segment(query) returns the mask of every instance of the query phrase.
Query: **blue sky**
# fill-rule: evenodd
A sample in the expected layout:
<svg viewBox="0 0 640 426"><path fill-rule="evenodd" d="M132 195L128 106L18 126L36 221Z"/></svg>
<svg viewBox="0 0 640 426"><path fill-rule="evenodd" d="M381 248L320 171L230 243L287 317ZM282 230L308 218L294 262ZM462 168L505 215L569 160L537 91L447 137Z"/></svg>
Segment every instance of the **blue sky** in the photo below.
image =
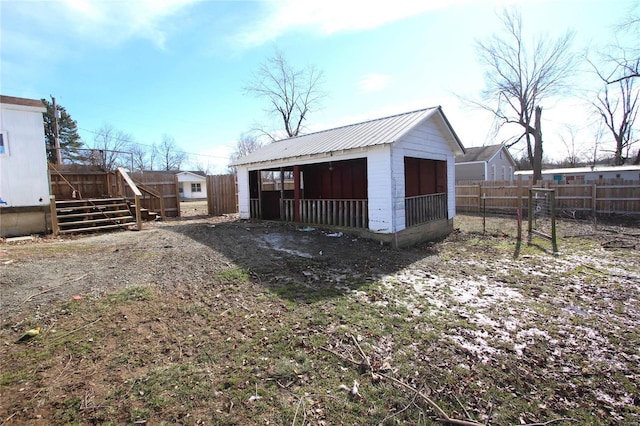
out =
<svg viewBox="0 0 640 426"><path fill-rule="evenodd" d="M105 124L131 134L136 142L149 145L160 141L163 134L170 134L181 148L214 173L222 172L239 136L261 122L278 126L264 111L264 103L243 91L262 62L277 49L282 50L290 63L299 68L311 63L323 71L327 96L321 110L310 115L305 125L309 132L440 104L466 147L502 141L489 137L491 116L465 105L458 97L478 99L485 82L474 43L502 30L497 14L505 5L516 5L522 12L525 34L556 37L571 28L577 33L573 46L579 53L615 42L613 26L625 18L637 1L613 0L417 0L373 1L347 0L302 1L92 0L2 0L0 7L1 31L1 94L31 98L47 98L53 94L78 123L82 138L91 146L94 132ZM552 158L564 155L559 138L565 122L578 126L583 143L591 144L594 118L576 89L575 95L546 102L543 127L546 154ZM580 90L598 88L591 76L579 69L574 79ZM508 136L506 129L498 138Z"/></svg>

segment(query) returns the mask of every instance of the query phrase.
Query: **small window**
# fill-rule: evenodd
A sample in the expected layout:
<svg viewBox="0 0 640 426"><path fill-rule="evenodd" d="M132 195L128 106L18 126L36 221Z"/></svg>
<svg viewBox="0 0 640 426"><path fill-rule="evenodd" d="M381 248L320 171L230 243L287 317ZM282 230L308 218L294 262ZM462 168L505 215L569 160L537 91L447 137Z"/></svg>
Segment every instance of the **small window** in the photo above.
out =
<svg viewBox="0 0 640 426"><path fill-rule="evenodd" d="M180 182L178 186L179 192L180 193L184 193L184 187L182 182Z"/></svg>
<svg viewBox="0 0 640 426"><path fill-rule="evenodd" d="M199 183L191 183L191 192L201 192L201 184Z"/></svg>
<svg viewBox="0 0 640 426"><path fill-rule="evenodd" d="M7 155L9 154L8 145L8 141L6 132L2 131L4 132L0 132L0 155Z"/></svg>

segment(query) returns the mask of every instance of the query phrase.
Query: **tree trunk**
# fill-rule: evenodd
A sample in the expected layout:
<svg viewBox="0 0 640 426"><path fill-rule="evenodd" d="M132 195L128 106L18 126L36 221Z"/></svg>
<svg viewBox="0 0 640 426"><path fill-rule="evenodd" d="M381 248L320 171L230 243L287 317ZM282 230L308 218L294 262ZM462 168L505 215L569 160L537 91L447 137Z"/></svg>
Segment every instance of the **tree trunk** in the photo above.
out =
<svg viewBox="0 0 640 426"><path fill-rule="evenodd" d="M531 141L531 134L527 129L525 135L527 151L528 166L533 169L534 161L534 156Z"/></svg>
<svg viewBox="0 0 640 426"><path fill-rule="evenodd" d="M543 153L542 144L541 117L542 111L542 107L538 106L535 109L535 117L534 142L533 165L533 178L534 184L539 182L542 178L541 172L542 168L542 157Z"/></svg>
<svg viewBox="0 0 640 426"><path fill-rule="evenodd" d="M624 139L621 131L620 136L616 135L616 149L614 157L614 164L615 166L619 166L624 164L624 160L622 156L622 152L624 147Z"/></svg>
<svg viewBox="0 0 640 426"><path fill-rule="evenodd" d="M636 165L640 165L640 148L637 153L636 158L633 164Z"/></svg>

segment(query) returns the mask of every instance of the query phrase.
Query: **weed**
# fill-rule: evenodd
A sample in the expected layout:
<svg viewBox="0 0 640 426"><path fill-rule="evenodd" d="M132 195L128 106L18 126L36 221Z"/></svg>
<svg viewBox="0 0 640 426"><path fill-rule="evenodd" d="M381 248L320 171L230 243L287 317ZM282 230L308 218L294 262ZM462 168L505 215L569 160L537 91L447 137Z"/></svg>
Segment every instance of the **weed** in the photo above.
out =
<svg viewBox="0 0 640 426"><path fill-rule="evenodd" d="M219 280L227 282L244 283L249 282L249 272L246 268L235 267L230 269L226 269L217 273L216 276Z"/></svg>

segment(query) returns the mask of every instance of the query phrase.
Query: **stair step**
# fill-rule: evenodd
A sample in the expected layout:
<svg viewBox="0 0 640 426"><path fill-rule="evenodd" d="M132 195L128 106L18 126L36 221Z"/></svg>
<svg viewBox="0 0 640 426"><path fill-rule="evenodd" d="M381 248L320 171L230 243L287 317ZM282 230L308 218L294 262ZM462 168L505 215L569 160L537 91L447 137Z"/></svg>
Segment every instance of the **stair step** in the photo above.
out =
<svg viewBox="0 0 640 426"><path fill-rule="evenodd" d="M132 216L122 216L120 217L106 219L108 218L85 220L77 221L59 222L59 227L67 227L79 225L83 225L103 223L108 223L112 224L115 222L122 224L136 222Z"/></svg>
<svg viewBox="0 0 640 426"><path fill-rule="evenodd" d="M111 210L114 208L127 208L128 206L124 203L101 204L99 205L85 205L69 206L59 207L56 202L56 210L58 213L62 213L75 211L82 210L80 211L101 210Z"/></svg>
<svg viewBox="0 0 640 426"><path fill-rule="evenodd" d="M109 210L94 212L68 213L66 211L58 212L58 220L72 218L82 217L99 216L103 217L105 216L112 218L119 217L123 217L117 215L126 215L131 216L131 213L129 209L122 210ZM78 210L69 210L72 212L76 212Z"/></svg>
<svg viewBox="0 0 640 426"><path fill-rule="evenodd" d="M126 199L119 197L115 198L99 198L87 199L65 200L56 200L56 205L66 207L80 206L89 205L101 205L115 203L126 203Z"/></svg>
<svg viewBox="0 0 640 426"><path fill-rule="evenodd" d="M121 228L128 228L136 225L135 210L135 205L131 205L125 198L113 198L81 199L71 200L57 200L55 204L57 217L58 233L63 234L89 232ZM157 220L160 214L145 208L140 208L141 220Z"/></svg>
<svg viewBox="0 0 640 426"><path fill-rule="evenodd" d="M62 229L58 232L61 234L75 233L88 232L92 232L102 230L113 229L127 227L126 225L118 225L114 224L112 225L107 225L90 227L82 228L78 228L62 230Z"/></svg>

